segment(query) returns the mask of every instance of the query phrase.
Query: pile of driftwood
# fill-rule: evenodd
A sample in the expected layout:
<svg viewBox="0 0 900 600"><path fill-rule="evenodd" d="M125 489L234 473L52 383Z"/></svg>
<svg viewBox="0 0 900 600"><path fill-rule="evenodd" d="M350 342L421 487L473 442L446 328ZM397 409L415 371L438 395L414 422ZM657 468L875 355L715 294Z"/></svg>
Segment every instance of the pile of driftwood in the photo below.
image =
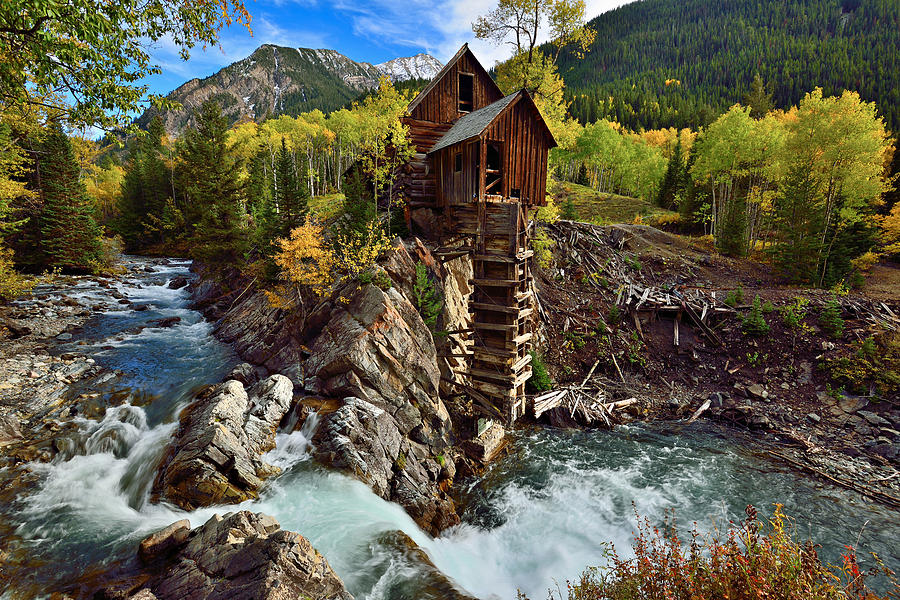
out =
<svg viewBox="0 0 900 600"><path fill-rule="evenodd" d="M612 228L601 228L592 224L566 221L562 223L554 223L542 224L542 228L549 233L556 245L559 252L566 256L568 262L577 265L595 276L587 278L587 283L601 291L606 289L599 277L604 276L611 282L628 281L628 267L622 255L612 250L621 250L628 238L624 231ZM605 254L605 259L601 257Z"/></svg>
<svg viewBox="0 0 900 600"><path fill-rule="evenodd" d="M536 396L531 402L536 420L546 413L550 413L554 424L571 422L594 426L603 426L610 428L620 421L614 412L638 403L637 398L633 397L624 400L608 401L607 383L598 378L591 379L600 361L597 361L581 383L553 390Z"/></svg>

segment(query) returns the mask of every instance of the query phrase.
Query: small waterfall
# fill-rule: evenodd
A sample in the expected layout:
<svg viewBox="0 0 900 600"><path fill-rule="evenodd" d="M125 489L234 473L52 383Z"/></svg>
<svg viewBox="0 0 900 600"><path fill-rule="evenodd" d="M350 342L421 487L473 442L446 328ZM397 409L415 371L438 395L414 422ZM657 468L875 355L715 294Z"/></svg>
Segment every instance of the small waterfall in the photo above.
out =
<svg viewBox="0 0 900 600"><path fill-rule="evenodd" d="M310 458L312 447L311 441L319 424L320 418L319 414L314 412L308 416L299 430L293 431L297 423L296 410L292 410L289 418L283 430L290 433L280 432L276 434L276 448L265 455L263 460L284 470L288 470L297 464Z"/></svg>

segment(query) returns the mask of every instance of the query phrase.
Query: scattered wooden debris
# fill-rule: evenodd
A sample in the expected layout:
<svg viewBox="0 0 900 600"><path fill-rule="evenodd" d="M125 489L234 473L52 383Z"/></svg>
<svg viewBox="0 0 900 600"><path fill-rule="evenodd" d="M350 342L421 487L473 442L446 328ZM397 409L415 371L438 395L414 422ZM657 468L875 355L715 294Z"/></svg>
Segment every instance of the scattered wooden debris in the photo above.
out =
<svg viewBox="0 0 900 600"><path fill-rule="evenodd" d="M609 388L621 388L612 382L605 382L598 378L592 378L594 372L600 361L596 361L584 381L578 384L544 393L534 398L532 403L535 419L540 418L543 414L556 409L561 409L567 412L569 419L580 421L588 425L600 425L609 428L620 421L613 413L638 403L637 397L633 397L623 400L609 401Z"/></svg>
<svg viewBox="0 0 900 600"><path fill-rule="evenodd" d="M663 316L672 317L675 321L673 339L674 346L680 345L679 323L684 315L716 346L721 346L722 342L707 322L711 317L735 312L732 308L719 305L714 295L709 295L697 288L685 288L675 287L668 289L653 287L645 287L635 283L626 283L620 288L616 303L630 311L634 319L636 329L643 339L639 314L648 314L651 321Z"/></svg>
<svg viewBox="0 0 900 600"><path fill-rule="evenodd" d="M805 470L824 478L836 484L856 491L872 498L886 505L900 508L900 498L886 493L858 482L834 475L829 474L820 469L794 459L782 453L775 451L769 451L766 453L775 458L781 460L790 464L795 467Z"/></svg>

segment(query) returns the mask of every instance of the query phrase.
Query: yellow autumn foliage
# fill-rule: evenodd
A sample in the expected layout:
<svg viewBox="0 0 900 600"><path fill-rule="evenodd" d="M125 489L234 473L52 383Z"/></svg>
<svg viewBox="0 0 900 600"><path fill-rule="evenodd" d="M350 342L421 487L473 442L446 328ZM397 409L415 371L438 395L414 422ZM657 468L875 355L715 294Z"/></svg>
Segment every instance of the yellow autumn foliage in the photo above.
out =
<svg viewBox="0 0 900 600"><path fill-rule="evenodd" d="M888 215L880 219L880 226L882 230L882 240L884 248L884 253L888 255L895 255L900 254L900 204L896 204Z"/></svg>
<svg viewBox="0 0 900 600"><path fill-rule="evenodd" d="M328 242L322 222L309 216L304 224L292 230L288 238L279 238L274 243L280 249L273 258L281 271L281 277L288 285L277 286L275 290L266 292L270 304L277 308L288 308L293 304L291 285L297 293L302 286L308 288L321 297L325 297L335 285L354 279L361 273L370 269L384 251L391 247L391 242L380 225L375 221L370 222L362 232L350 232L337 235L332 246Z"/></svg>
<svg viewBox="0 0 900 600"><path fill-rule="evenodd" d="M275 261L281 270L282 277L295 285L310 287L318 296L323 296L335 281L335 252L326 244L324 228L320 222L310 218L302 225L293 229L287 239L279 238L274 243L281 249L275 256Z"/></svg>

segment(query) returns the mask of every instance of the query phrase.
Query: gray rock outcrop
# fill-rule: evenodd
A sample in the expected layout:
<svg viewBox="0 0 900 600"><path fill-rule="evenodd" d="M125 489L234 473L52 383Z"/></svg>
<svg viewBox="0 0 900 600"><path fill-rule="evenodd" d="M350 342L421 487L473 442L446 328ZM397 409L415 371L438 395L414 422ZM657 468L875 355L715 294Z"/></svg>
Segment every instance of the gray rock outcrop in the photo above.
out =
<svg viewBox="0 0 900 600"><path fill-rule="evenodd" d="M262 462L261 455L275 447L275 432L282 418L291 407L293 395L293 383L283 375L272 375L246 390L241 382L233 379L209 388L181 413L179 428L172 445L159 470L154 486L154 499L169 501L187 510L220 503L236 503L255 497L265 478L279 472L277 468Z"/></svg>
<svg viewBox="0 0 900 600"><path fill-rule="evenodd" d="M216 515L200 527L190 531L185 521L178 522L152 535L141 543L139 555L151 578L141 584L141 589L129 594L130 599L182 600L187 598L209 600L291 600L302 598L317 600L353 600L325 558L301 534L282 530L275 519L263 514L241 511L223 516Z"/></svg>
<svg viewBox="0 0 900 600"><path fill-rule="evenodd" d="M434 338L412 301L417 262L425 264L437 290L444 293L444 310L438 320L438 329L461 323L468 314L463 295L467 292L468 278L464 267L457 273L444 272L425 246L417 241L407 245L398 240L381 263L388 277L374 278L372 283L351 280L305 315L302 310L286 311L271 306L262 290L246 294L235 304L229 293L200 283L195 289L197 301L211 306L210 316L220 316L216 334L231 344L245 361L288 376L310 396L329 398L339 407L335 413L324 415L315 442L319 461L342 469L368 483L381 497L399 502L422 527L433 533L459 521L447 491L455 470L452 447L454 440L450 416L440 396L441 379L452 374L448 365L440 364ZM226 311L220 312L209 300L216 297L228 298Z"/></svg>

